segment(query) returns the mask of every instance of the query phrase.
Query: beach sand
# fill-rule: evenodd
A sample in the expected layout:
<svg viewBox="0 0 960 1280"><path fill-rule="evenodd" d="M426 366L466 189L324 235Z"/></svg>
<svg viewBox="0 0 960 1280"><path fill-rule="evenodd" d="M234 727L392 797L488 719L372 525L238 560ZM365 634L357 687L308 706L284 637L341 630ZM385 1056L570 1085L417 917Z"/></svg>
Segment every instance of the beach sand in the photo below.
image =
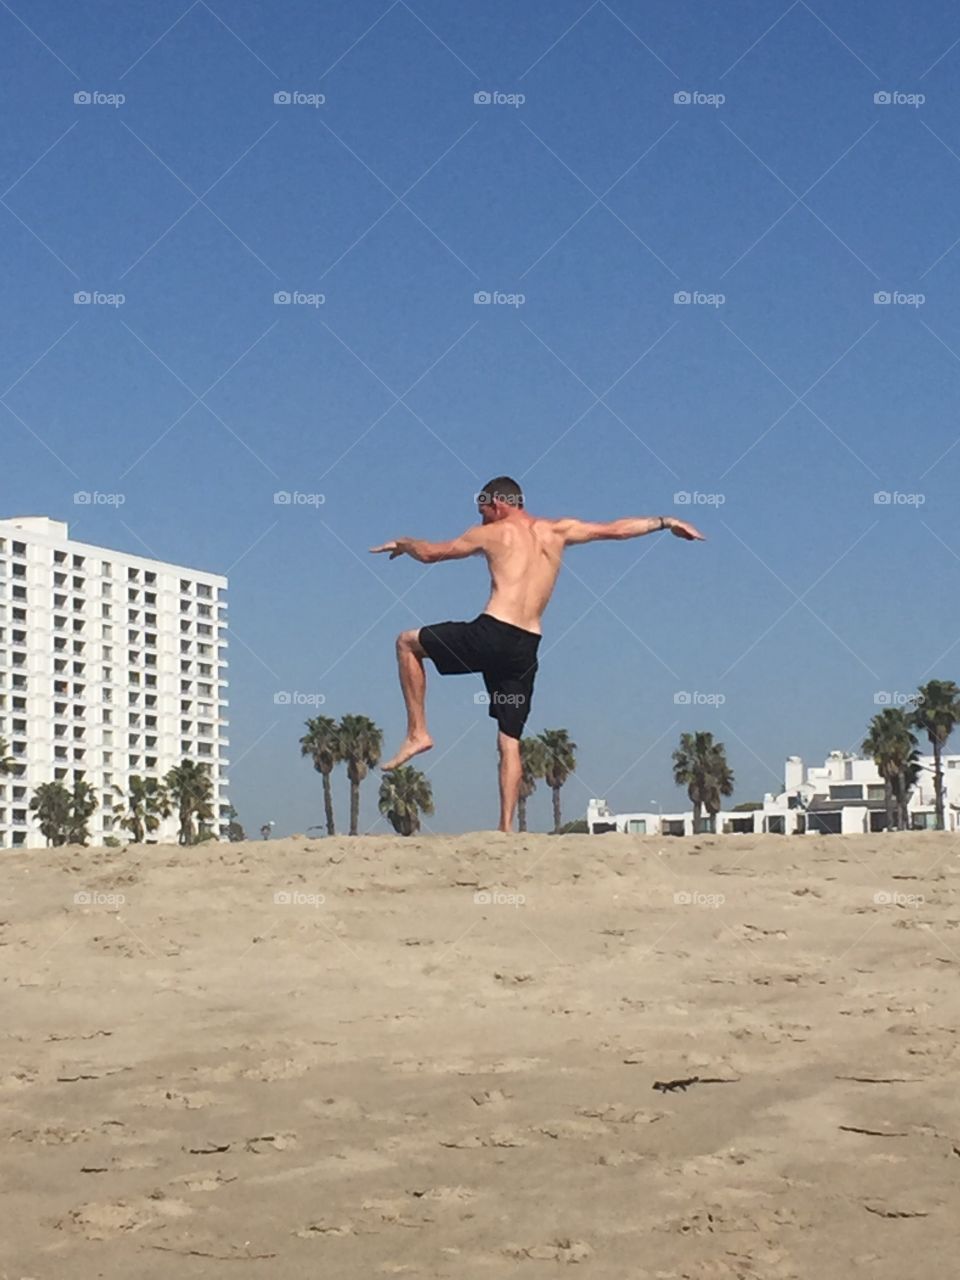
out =
<svg viewBox="0 0 960 1280"><path fill-rule="evenodd" d="M647 1280L916 1279L950 1274L960 1203L960 839L925 833L856 838L451 836L290 839L222 846L4 852L0 911L4 1011L0 1068L0 1180L6 1192L0 1275L5 1280L231 1277L528 1277L577 1274ZM654 1085L699 1078L682 1089Z"/></svg>

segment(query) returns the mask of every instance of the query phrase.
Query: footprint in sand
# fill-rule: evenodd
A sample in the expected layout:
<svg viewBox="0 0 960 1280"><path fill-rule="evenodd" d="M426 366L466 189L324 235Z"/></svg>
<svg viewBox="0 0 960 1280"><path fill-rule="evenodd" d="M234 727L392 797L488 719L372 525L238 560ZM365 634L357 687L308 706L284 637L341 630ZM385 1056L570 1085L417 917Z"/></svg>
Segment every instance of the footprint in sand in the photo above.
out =
<svg viewBox="0 0 960 1280"><path fill-rule="evenodd" d="M520 1260L551 1261L576 1264L586 1260L592 1255L592 1250L586 1242L565 1238L561 1238L546 1243L530 1246L507 1246L501 1251L505 1256Z"/></svg>
<svg viewBox="0 0 960 1280"><path fill-rule="evenodd" d="M89 1202L69 1211L66 1217L56 1224L58 1229L76 1229L88 1240L106 1240L127 1233L132 1233L157 1223L188 1216L194 1211L185 1202L160 1197L102 1202Z"/></svg>
<svg viewBox="0 0 960 1280"><path fill-rule="evenodd" d="M222 1186L238 1180L236 1176L225 1176L220 1170L207 1173L198 1173L182 1176L173 1180L171 1185L181 1185L192 1191L199 1191L208 1192L217 1190Z"/></svg>
<svg viewBox="0 0 960 1280"><path fill-rule="evenodd" d="M586 1118L600 1120L608 1124L649 1124L654 1123L662 1119L666 1113L647 1109L629 1107L622 1104L610 1104L605 1106L593 1108L589 1107L577 1108L577 1114Z"/></svg>

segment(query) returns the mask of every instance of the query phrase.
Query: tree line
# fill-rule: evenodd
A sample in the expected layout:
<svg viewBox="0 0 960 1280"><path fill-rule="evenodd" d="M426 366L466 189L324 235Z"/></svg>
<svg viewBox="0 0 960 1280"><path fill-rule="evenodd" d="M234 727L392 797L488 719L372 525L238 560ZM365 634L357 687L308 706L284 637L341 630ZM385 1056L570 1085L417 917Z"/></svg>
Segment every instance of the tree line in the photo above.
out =
<svg viewBox="0 0 960 1280"><path fill-rule="evenodd" d="M321 775L326 833L330 836L337 834L330 777L338 765L345 764L350 787L349 835L359 834L359 786L381 759L383 731L366 716L350 714L338 720L321 715L305 722L306 732L300 739L301 755L311 760L316 771ZM553 791L554 832L561 830L560 790L576 766L576 744L571 741L567 729L548 730L536 737L521 739L522 772L518 816L519 831L526 831L526 803L542 778ZM399 835L412 835L419 831L421 814L433 814L434 804L431 784L422 771L411 765L404 765L385 774L380 783L378 809Z"/></svg>
<svg viewBox="0 0 960 1280"><path fill-rule="evenodd" d="M125 806L119 826L129 832L132 843L142 843L148 834L156 833L162 820L174 813L178 816L178 840L181 845L191 845L213 837L216 833L208 824L214 820L213 783L206 765L186 759L171 768L162 780L131 775ZM48 845L85 844L90 837L89 823L100 802L95 790L85 780L76 780L70 789L61 781L38 784L28 805ZM0 774L15 774L19 761L8 755L7 743L0 737ZM112 797L121 798L124 794L116 787L109 789Z"/></svg>
<svg viewBox="0 0 960 1280"><path fill-rule="evenodd" d="M919 735L925 735L934 758L935 829L945 830L946 796L942 758L949 739L960 722L960 689L953 680L929 680L907 699L911 707L886 707L872 717L861 746L862 753L873 760L883 782L887 830L909 830L909 801L921 775ZM734 774L728 765L723 744L714 741L710 732L683 733L679 749L673 755L675 783L686 787L693 808L694 832L699 834L706 824L712 826L724 798L733 794ZM706 810L710 823L704 824L702 814Z"/></svg>
<svg viewBox="0 0 960 1280"><path fill-rule="evenodd" d="M873 716L860 749L874 761L883 782L888 829L909 828L908 802L920 776L918 734L925 734L934 758L935 826L944 830L946 805L942 759L947 742L960 722L960 689L954 681L930 680L909 699L913 707L887 707ZM132 776L120 824L137 844L156 831L162 819L177 813L179 843L187 845L213 837L213 787L207 766L185 759L161 780ZM381 758L383 731L367 716L351 714L337 720L323 715L306 721L306 732L300 739L301 756L308 758L321 776L326 833L336 835L331 776L336 766L345 765L350 786L349 835L358 835L360 786ZM733 795L734 779L723 744L706 731L684 733L672 757L674 782L685 788L692 807L694 833L713 826L725 798ZM551 729L521 740L521 779L517 818L519 832L527 831L527 803L542 780L552 792L553 834L562 832L561 789L577 768L577 747L566 729ZM90 819L98 806L96 792L81 779L69 790L61 781L39 784L29 804L48 844L87 843ZM378 796L378 809L397 833L409 837L421 829L421 815L434 813L433 788L424 773L410 764L383 775ZM0 774L17 772L18 763L0 737ZM245 838L231 810L230 839Z"/></svg>

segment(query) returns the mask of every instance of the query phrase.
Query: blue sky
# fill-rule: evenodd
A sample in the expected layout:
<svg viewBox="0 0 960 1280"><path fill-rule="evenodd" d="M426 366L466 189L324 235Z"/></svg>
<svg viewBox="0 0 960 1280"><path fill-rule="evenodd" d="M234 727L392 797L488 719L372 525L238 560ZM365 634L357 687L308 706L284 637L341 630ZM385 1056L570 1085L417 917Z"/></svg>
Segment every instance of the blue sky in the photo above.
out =
<svg viewBox="0 0 960 1280"><path fill-rule="evenodd" d="M40 0L0 6L0 263L6 304L0 310L0 511L68 519L75 537L230 574L232 794L244 824L297 832L321 820L320 786L296 746L308 707L274 705L277 690L323 696L326 714L368 713L393 749L403 728L391 643L398 629L479 612L486 587L482 563L423 566L367 556L367 546L399 534L446 538L472 522L472 494L493 473L522 477L532 511L561 515L689 514L709 536L702 546L661 538L573 549L546 618L541 671L529 729L566 726L579 746L579 773L565 788L566 817L600 794L617 808L680 807L669 759L681 731L709 728L726 743L742 801L776 788L787 753L813 758L860 741L877 694L960 673L959 535L955 518L960 429L960 133L956 108L960 15L939 0L815 6L751 0L732 6L559 0L450 6L438 0L205 4L205 0L80 7ZM479 681L433 679L429 692L436 830L490 827L495 813L494 727L473 700ZM123 507L76 507L75 490L124 494ZM125 296L122 305L73 303L80 291ZM274 303L276 292L323 295L322 305ZM364 786L363 825L376 822L376 781ZM476 292L523 295L523 303L475 304ZM324 496L322 502L276 505L275 491ZM548 825L548 795L531 801L532 826ZM326 100L274 103L277 92ZM346 819L346 780L335 796Z"/></svg>

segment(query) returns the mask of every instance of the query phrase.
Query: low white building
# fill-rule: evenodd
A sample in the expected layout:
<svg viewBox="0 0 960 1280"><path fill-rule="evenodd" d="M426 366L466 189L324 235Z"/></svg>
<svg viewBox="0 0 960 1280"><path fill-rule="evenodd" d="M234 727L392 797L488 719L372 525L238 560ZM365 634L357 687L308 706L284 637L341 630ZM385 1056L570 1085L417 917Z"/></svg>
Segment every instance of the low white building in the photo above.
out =
<svg viewBox="0 0 960 1280"><path fill-rule="evenodd" d="M767 794L756 809L720 811L712 828L721 833L747 834L855 834L886 830L885 787L874 761L835 749L821 766L805 767L801 757L791 756L785 763L783 792ZM602 834L613 831L631 834L694 835L692 809L675 813L649 812L612 813L603 799L589 801L586 819L590 834ZM935 827L934 756L920 756L921 775L907 805L913 830ZM945 797L945 828L950 831L960 830L960 755L942 756Z"/></svg>
<svg viewBox="0 0 960 1280"><path fill-rule="evenodd" d="M28 805L38 785L59 780L69 789L81 778L93 788L100 802L89 825L91 844L101 844L108 835L130 838L120 825L131 776L160 779L185 758L207 765L213 785L213 830L225 836L229 820L226 651L226 577L70 540L67 524L43 516L0 519L0 730L15 763L13 774L0 774L0 847L39 848L46 844ZM171 815L152 839L176 840L178 823Z"/></svg>

